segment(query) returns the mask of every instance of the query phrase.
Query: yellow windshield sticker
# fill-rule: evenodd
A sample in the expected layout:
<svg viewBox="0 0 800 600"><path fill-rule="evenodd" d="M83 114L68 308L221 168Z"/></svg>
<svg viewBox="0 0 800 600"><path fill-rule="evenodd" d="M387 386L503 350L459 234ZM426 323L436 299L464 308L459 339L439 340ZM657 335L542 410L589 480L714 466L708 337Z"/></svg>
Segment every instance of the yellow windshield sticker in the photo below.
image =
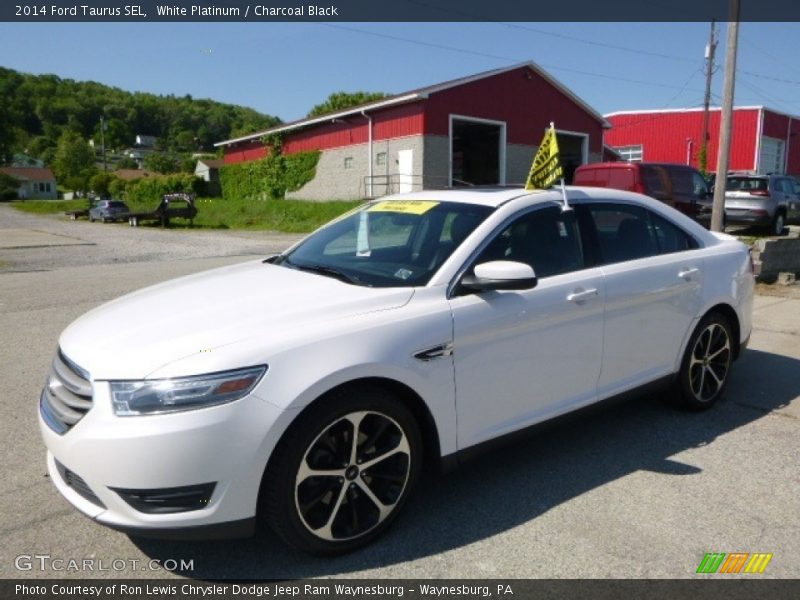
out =
<svg viewBox="0 0 800 600"><path fill-rule="evenodd" d="M409 214L422 215L439 204L439 202L433 201L407 200L400 200L396 201L385 201L379 202L367 209L368 212L393 212Z"/></svg>

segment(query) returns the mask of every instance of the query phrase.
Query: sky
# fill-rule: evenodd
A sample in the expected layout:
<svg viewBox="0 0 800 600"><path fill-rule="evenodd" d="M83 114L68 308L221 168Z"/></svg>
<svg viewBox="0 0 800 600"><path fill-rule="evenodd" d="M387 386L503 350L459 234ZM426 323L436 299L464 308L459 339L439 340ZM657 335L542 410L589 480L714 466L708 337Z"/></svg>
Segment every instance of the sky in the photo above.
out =
<svg viewBox="0 0 800 600"><path fill-rule="evenodd" d="M52 73L64 79L89 80L133 91L211 99L250 107L288 121L300 118L332 92L358 90L397 93L463 76L532 60L602 114L624 110L702 107L705 83L704 55L710 23L148 23L0 23L0 66L34 74ZM800 116L800 23L741 23L735 101L737 105L762 105ZM717 66L713 81L712 105L721 105L726 41L726 23L717 26Z"/></svg>

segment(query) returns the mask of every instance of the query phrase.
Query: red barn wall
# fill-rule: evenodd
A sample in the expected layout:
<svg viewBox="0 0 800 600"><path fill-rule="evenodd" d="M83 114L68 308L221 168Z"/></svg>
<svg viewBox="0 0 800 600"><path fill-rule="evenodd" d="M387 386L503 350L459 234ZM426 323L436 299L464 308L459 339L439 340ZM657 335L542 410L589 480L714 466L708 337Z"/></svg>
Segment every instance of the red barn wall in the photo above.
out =
<svg viewBox="0 0 800 600"><path fill-rule="evenodd" d="M606 132L605 140L609 146L616 147L635 145L643 145L643 160L649 162L668 162L686 164L688 146L691 139L690 165L699 167L698 156L702 141L703 112L699 110L656 113L636 113L607 116L613 128ZM755 170L756 150L761 110L757 109L738 109L734 112L731 153L729 159L729 170ZM721 110L711 110L709 117L708 171L716 171L718 144Z"/></svg>
<svg viewBox="0 0 800 600"><path fill-rule="evenodd" d="M599 153L602 146L602 127L600 122L542 77L527 67L511 71L432 94L426 103L424 133L447 136L449 132L449 115L454 114L507 122L507 143L539 146L544 130L551 121L555 123L556 129L590 134L589 152Z"/></svg>

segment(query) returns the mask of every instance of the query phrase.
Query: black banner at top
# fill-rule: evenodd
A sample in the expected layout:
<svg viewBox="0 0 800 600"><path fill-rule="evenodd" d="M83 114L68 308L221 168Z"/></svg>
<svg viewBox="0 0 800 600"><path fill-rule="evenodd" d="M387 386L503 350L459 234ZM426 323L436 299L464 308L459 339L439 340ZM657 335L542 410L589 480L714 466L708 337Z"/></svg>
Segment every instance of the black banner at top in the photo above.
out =
<svg viewBox="0 0 800 600"><path fill-rule="evenodd" d="M0 21L11 22L329 22L479 22L491 21L514 22L578 21L591 22L706 22L711 20L730 21L730 0L571 0L565 3L554 0L381 0L69 0L8 0L0 3ZM741 21L762 22L800 21L800 3L796 0L741 0Z"/></svg>

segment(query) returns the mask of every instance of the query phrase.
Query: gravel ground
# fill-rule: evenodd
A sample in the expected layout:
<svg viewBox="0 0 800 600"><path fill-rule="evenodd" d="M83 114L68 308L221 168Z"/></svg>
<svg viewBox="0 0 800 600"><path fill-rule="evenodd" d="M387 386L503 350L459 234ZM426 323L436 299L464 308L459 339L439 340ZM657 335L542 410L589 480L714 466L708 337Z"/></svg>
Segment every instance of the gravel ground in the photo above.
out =
<svg viewBox="0 0 800 600"><path fill-rule="evenodd" d="M133 228L124 223L90 223L86 220L71 221L62 215L39 216L21 212L8 205L0 204L0 272L45 270L94 264L106 264L140 262L163 262L194 258L245 256L263 256L282 251L303 236L259 231L202 230L185 228L162 229L157 227L142 226ZM21 239L19 246L3 240L12 237L8 231L4 237L3 230L13 230L15 234L25 230L61 237L59 245L41 246L41 242L30 235L29 240Z"/></svg>

